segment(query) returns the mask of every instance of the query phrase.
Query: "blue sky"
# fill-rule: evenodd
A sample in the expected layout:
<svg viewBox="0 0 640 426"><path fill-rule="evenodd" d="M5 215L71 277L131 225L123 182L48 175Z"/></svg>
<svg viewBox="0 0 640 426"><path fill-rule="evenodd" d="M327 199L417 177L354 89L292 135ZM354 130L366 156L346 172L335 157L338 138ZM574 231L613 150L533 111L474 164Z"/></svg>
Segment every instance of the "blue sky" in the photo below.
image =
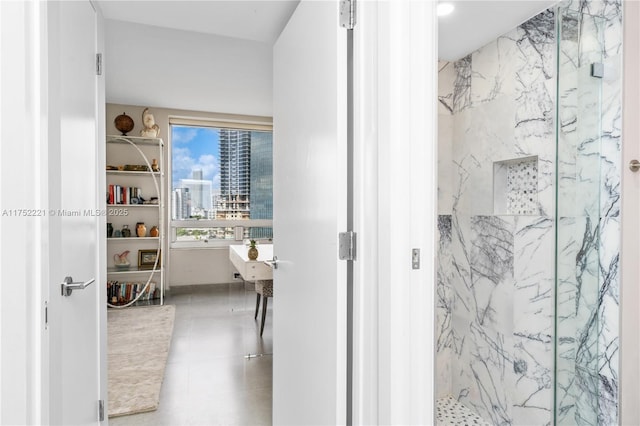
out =
<svg viewBox="0 0 640 426"><path fill-rule="evenodd" d="M177 187L180 179L188 179L192 178L194 170L203 170L203 179L213 181L213 189L220 189L219 150L219 134L216 129L204 127L178 126L172 126L172 133L171 137L172 145L172 174L173 188Z"/></svg>

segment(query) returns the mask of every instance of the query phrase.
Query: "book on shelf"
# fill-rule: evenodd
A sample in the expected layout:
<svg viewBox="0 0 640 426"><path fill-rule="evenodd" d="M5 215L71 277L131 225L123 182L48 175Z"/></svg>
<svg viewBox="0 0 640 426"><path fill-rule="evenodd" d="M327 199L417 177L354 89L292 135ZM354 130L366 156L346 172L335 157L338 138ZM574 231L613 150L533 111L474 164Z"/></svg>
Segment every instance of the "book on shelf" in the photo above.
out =
<svg viewBox="0 0 640 426"><path fill-rule="evenodd" d="M110 304L115 305L120 305L128 303L135 299L138 295L144 291L139 300L142 301L146 301L156 299L160 297L156 282L154 281L149 282L149 286L145 289L146 282L131 282L107 281L107 297Z"/></svg>
<svg viewBox="0 0 640 426"><path fill-rule="evenodd" d="M128 187L115 184L110 184L108 188L109 197L108 200L108 204L112 205L119 204L133 204L138 203L142 193L141 189L138 187Z"/></svg>

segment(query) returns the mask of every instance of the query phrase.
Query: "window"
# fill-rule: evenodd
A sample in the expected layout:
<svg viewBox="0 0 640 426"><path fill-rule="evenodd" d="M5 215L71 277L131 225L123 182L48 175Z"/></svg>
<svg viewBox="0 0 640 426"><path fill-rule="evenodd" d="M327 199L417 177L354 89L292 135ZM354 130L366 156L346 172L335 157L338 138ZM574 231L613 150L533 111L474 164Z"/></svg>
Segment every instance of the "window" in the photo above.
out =
<svg viewBox="0 0 640 426"><path fill-rule="evenodd" d="M239 126L196 124L192 122L186 125L171 120L171 213L172 247L191 246L195 243L210 244L227 240L258 239L271 239L273 203L272 188L272 132L268 126Z"/></svg>

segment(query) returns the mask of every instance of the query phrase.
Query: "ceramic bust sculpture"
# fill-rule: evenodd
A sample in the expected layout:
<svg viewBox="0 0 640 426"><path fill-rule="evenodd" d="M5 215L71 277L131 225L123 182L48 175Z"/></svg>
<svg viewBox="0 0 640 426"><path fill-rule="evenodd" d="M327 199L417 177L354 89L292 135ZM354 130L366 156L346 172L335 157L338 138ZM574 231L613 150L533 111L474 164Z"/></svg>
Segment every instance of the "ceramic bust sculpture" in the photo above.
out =
<svg viewBox="0 0 640 426"><path fill-rule="evenodd" d="M142 119L144 127L139 134L143 137L150 137L154 138L159 136L159 126L155 122L154 116L149 112L149 108L145 108L142 114Z"/></svg>

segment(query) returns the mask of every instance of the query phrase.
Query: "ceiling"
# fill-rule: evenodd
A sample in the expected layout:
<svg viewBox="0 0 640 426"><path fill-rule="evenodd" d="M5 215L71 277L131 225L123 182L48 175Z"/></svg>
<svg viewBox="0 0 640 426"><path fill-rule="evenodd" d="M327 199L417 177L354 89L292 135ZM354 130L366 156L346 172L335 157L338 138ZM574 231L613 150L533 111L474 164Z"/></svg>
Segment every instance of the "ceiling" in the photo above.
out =
<svg viewBox="0 0 640 426"><path fill-rule="evenodd" d="M97 0L105 18L115 20L195 32L211 34L273 44L286 24L300 0L260 0L256 1L240 0L206 0L194 1L156 0L132 1L110 0Z"/></svg>
<svg viewBox="0 0 640 426"><path fill-rule="evenodd" d="M463 57L513 29L520 24L558 2L557 0L517 0L513 1L459 0L451 0L447 2L454 4L455 8L454 13L439 18L439 35L438 40L439 58L445 60L456 60Z"/></svg>
<svg viewBox="0 0 640 426"><path fill-rule="evenodd" d="M149 0L139 1L97 0L105 18L109 19L189 31L212 34L273 44L286 24L300 0L241 0L185 1ZM439 58L446 60L457 60L514 28L531 17L557 2L557 0L514 0L510 1L462 0L450 0L457 7L451 15L439 18Z"/></svg>

